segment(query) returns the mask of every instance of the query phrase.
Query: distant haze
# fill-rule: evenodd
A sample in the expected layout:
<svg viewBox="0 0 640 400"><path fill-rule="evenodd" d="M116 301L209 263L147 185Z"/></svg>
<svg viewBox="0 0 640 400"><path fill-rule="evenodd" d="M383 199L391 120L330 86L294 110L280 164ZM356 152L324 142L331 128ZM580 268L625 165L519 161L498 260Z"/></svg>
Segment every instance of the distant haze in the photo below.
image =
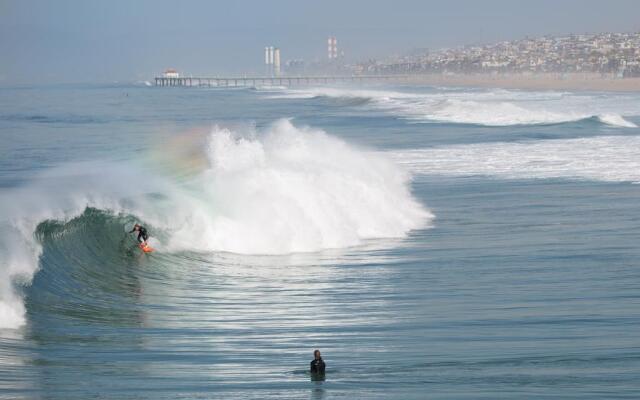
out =
<svg viewBox="0 0 640 400"><path fill-rule="evenodd" d="M640 0L546 0L420 1L416 0L370 1L327 0L321 1L284 0L272 1L160 1L141 0L119 1L70 1L0 0L0 84L52 82L102 82L148 80L169 66L188 74L201 75L258 73L262 71L264 45L274 45L281 49L283 62L289 59L303 59L308 62L326 57L326 37L337 36L339 49L344 51L349 62L404 53L416 48L437 48L553 34L611 31L640 31Z"/></svg>

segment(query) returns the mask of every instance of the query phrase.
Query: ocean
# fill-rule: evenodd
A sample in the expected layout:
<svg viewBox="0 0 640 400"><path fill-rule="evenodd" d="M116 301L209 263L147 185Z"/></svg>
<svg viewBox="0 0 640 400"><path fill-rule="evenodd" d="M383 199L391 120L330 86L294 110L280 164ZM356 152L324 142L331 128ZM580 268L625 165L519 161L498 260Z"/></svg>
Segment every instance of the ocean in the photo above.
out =
<svg viewBox="0 0 640 400"><path fill-rule="evenodd" d="M117 84L0 87L0 399L192 399L196 398L315 399L486 399L509 398L607 399L640 398L640 94L398 86L347 87L171 88ZM148 227L155 252L143 255L130 231L136 221ZM315 380L307 373L314 349L320 349L328 369L324 380Z"/></svg>

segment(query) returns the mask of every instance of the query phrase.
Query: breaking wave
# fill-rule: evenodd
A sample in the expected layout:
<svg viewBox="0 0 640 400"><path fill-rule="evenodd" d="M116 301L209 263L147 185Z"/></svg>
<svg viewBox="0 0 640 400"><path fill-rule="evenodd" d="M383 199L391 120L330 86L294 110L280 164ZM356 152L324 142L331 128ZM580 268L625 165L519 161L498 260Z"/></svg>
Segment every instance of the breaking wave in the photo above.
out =
<svg viewBox="0 0 640 400"><path fill-rule="evenodd" d="M444 100L430 106L426 114L420 114L423 110L419 104L412 109L413 115L407 118L417 121L430 121L491 126L540 125L548 125L566 123L594 119L604 124L619 127L634 128L638 126L617 114L608 114L598 115L586 114L575 111L558 112L541 109L528 108L509 102L485 102L458 100Z"/></svg>
<svg viewBox="0 0 640 400"><path fill-rule="evenodd" d="M546 178L576 179L612 182L625 182L640 183L640 136L602 136L589 138L546 140L516 143L510 142L486 143L449 146L393 152L393 157L400 163L405 165L415 174L458 176L486 176L511 179Z"/></svg>
<svg viewBox="0 0 640 400"><path fill-rule="evenodd" d="M51 260L43 256L43 246L54 250L63 264L92 255L101 259L121 258L135 242L126 232L134 221L140 221L149 226L154 234L152 244L161 254L178 256L182 251L227 252L246 254L284 254L363 245L370 239L403 238L412 230L427 227L433 216L410 193L410 174L400 167L387 155L354 147L319 130L295 127L287 120L279 120L264 131L239 132L214 127L201 154L204 166L195 173L167 175L158 172L163 169L179 169L179 163L173 160L159 168L111 163L87 163L67 165L49 170L28 185L0 194L0 328L13 328L23 324L25 311L20 291L14 287L29 283L38 268L48 269ZM171 153L181 153L172 143ZM191 166L193 160L182 160Z"/></svg>
<svg viewBox="0 0 640 400"><path fill-rule="evenodd" d="M367 106L414 122L466 124L493 126L540 125L568 123L591 120L614 127L629 128L638 128L636 124L626 119L623 115L635 116L640 115L638 100L629 98L630 95L612 94L607 97L571 93L551 92L534 92L499 90L486 91L410 92L379 90L366 90L339 88L310 88L306 89L288 89L266 93L268 98L299 99L333 99L336 106ZM348 103L347 99L354 99L353 105Z"/></svg>

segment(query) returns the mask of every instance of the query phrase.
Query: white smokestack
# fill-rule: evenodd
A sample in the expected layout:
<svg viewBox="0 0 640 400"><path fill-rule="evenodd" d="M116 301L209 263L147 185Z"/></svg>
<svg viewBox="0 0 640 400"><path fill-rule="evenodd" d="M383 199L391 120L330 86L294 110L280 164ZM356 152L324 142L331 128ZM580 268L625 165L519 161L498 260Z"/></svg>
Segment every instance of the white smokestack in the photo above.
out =
<svg viewBox="0 0 640 400"><path fill-rule="evenodd" d="M328 59L331 60L336 59L338 54L337 47L337 39L334 37L329 37L327 41Z"/></svg>
<svg viewBox="0 0 640 400"><path fill-rule="evenodd" d="M280 74L280 68L281 64L280 55L280 50L279 48L275 48L274 51L274 71L276 76L279 76Z"/></svg>
<svg viewBox="0 0 640 400"><path fill-rule="evenodd" d="M334 36L333 38L333 58L336 59L337 57L338 52L337 47L337 40Z"/></svg>

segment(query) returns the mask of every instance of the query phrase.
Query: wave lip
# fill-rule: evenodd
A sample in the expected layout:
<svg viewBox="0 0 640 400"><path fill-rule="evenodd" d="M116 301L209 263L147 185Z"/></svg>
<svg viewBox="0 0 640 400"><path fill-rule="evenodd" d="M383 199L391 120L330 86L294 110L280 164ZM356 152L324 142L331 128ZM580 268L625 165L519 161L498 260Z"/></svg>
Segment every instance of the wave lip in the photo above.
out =
<svg viewBox="0 0 640 400"><path fill-rule="evenodd" d="M609 114L604 114L596 116L599 121L605 124L613 126L629 128L638 128L638 125L632 122L627 120L620 115L612 113L607 113Z"/></svg>

